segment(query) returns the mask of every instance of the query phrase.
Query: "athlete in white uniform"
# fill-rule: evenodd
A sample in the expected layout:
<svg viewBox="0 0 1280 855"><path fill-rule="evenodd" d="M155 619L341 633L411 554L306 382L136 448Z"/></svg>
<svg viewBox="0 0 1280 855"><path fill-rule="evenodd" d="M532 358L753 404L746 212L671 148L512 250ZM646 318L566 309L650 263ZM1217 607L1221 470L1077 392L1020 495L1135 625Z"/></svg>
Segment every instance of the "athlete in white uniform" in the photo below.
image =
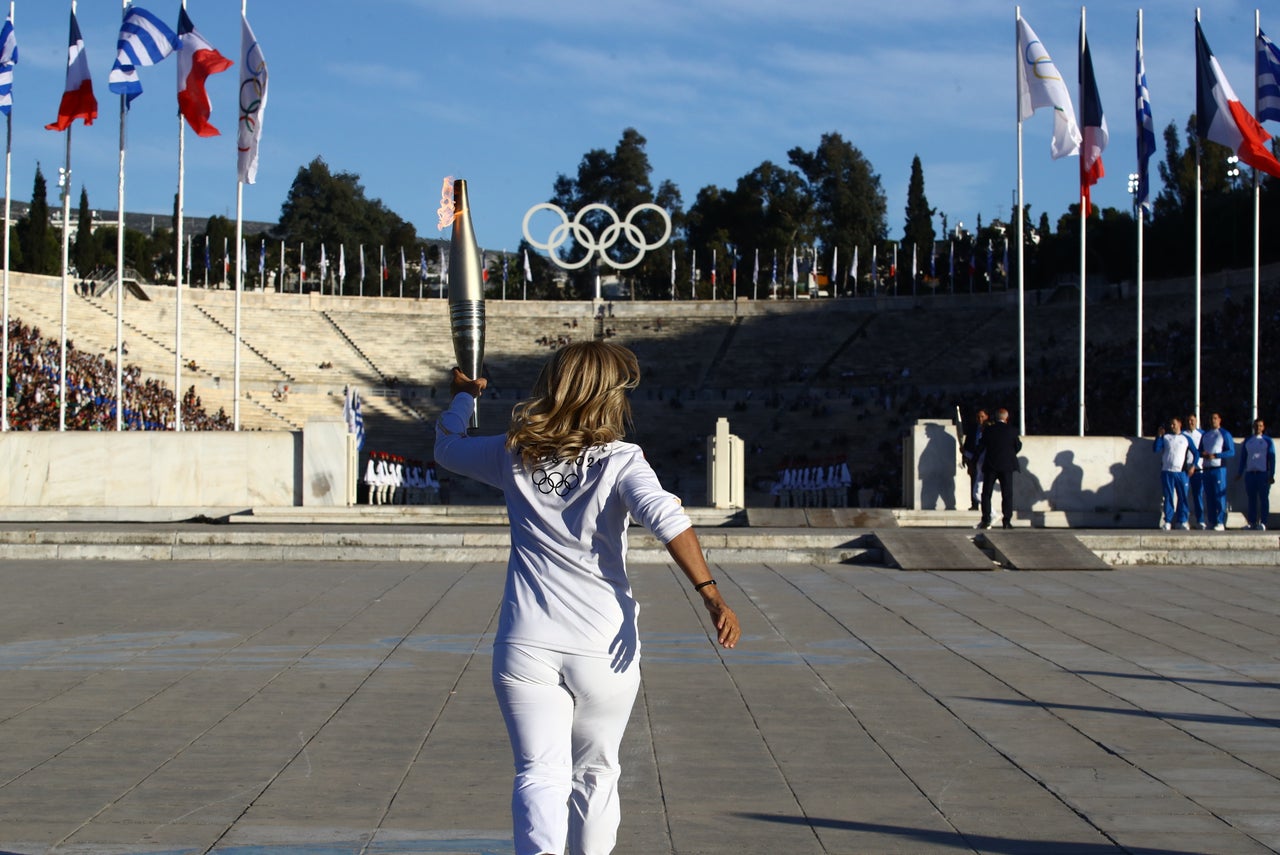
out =
<svg viewBox="0 0 1280 855"><path fill-rule="evenodd" d="M472 381L455 369L452 402L436 424L435 459L440 465L503 490L510 521L511 550L494 652L493 682L514 753L513 824L516 855L572 852L576 855L605 855L613 850L620 813L617 790L620 743L639 685L637 610L625 566L627 524L632 516L661 540L703 599L723 647L733 647L741 636L737 618L721 597L679 499L663 489L639 447L621 440L630 412L626 395L639 381L638 365L631 351L606 341L572 343L554 354L535 383L532 398L516 407L508 435L469 438L465 432L484 380Z"/></svg>

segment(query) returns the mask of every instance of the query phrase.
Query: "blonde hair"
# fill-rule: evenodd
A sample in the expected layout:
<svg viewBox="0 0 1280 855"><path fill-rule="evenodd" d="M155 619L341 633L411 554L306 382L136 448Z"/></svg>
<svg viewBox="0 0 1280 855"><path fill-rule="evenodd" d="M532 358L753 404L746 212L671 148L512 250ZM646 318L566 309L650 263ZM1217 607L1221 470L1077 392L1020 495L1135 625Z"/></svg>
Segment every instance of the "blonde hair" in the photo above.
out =
<svg viewBox="0 0 1280 855"><path fill-rule="evenodd" d="M631 423L631 407L626 393L638 385L640 377L638 361L628 348L605 341L590 341L570 344L557 351L542 368L529 399L515 405L507 435L506 448L519 453L524 464L531 467L542 461L573 459L588 449L621 439Z"/></svg>

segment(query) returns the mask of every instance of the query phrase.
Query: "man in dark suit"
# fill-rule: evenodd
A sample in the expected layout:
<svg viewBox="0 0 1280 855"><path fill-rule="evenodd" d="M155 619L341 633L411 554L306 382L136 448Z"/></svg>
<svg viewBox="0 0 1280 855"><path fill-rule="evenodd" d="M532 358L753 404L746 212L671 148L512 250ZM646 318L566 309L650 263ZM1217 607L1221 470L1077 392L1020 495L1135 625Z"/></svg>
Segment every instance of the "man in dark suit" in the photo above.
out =
<svg viewBox="0 0 1280 855"><path fill-rule="evenodd" d="M977 450L988 420L988 416L985 410L979 409L976 414L975 422L964 438L962 449L963 461L970 478L970 496L971 500L970 511L978 510L983 480L982 477L981 460Z"/></svg>
<svg viewBox="0 0 1280 855"><path fill-rule="evenodd" d="M991 498L994 485L999 482L1002 498L1002 519L1004 528L1012 528L1013 502L1013 476L1018 467L1017 455L1023 445L1015 430L1009 423L1009 412L1005 407L996 411L994 420L986 426L978 446L979 455L982 460L983 480L981 509L983 515L978 528L989 529L992 522Z"/></svg>

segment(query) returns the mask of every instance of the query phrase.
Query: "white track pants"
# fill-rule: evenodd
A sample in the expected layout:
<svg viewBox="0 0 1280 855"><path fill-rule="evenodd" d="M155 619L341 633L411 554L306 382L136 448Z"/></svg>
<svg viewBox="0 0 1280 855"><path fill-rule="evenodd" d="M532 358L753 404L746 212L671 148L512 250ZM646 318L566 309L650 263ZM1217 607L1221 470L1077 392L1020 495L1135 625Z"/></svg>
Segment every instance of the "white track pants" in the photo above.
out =
<svg viewBox="0 0 1280 855"><path fill-rule="evenodd" d="M620 814L617 786L620 772L619 747L640 683L640 669L636 659L617 672L609 658L583 656L500 642L494 646L493 685L507 727L515 761L512 807L515 855L607 855L614 847Z"/></svg>

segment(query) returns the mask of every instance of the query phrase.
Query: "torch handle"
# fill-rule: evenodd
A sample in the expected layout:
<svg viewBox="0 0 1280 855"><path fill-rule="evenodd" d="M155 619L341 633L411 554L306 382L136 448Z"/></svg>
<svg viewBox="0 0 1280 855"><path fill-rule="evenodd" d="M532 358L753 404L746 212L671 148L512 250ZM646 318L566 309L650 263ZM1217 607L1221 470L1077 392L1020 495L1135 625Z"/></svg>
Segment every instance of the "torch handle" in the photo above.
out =
<svg viewBox="0 0 1280 855"><path fill-rule="evenodd" d="M450 314L451 332L457 366L471 379L479 379L482 371L484 352L485 328L485 305L483 300L459 300L450 302ZM478 416L473 412L471 427L478 428Z"/></svg>

